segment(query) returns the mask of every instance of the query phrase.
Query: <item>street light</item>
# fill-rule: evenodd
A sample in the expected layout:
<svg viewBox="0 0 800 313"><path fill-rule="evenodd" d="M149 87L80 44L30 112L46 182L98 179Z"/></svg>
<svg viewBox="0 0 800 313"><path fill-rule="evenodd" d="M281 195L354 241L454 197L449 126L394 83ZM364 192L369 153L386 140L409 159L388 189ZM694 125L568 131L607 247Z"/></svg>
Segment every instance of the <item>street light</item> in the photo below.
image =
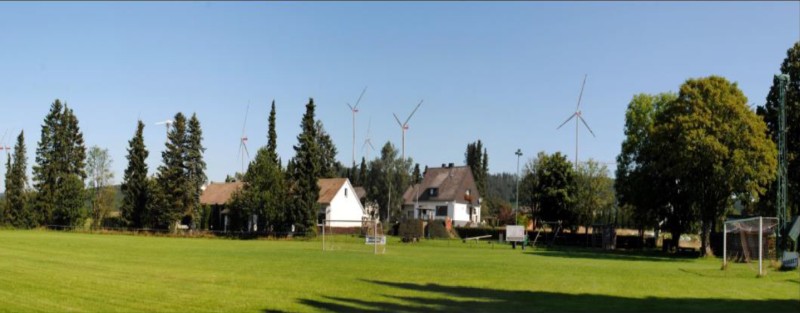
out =
<svg viewBox="0 0 800 313"><path fill-rule="evenodd" d="M522 155L521 149L516 149L518 150L514 153L517 157L517 162L516 193L516 199L515 197L516 203L516 207L514 212L515 214L515 218L514 223L516 226L517 220L517 212L519 208L519 160Z"/></svg>

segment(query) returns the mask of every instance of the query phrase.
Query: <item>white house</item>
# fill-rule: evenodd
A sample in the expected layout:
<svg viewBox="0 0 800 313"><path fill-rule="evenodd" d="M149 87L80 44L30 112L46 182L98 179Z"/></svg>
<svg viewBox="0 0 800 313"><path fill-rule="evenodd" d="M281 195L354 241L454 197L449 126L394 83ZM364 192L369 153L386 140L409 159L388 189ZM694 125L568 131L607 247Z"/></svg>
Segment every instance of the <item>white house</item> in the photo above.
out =
<svg viewBox="0 0 800 313"><path fill-rule="evenodd" d="M358 195L350 182L347 178L318 179L318 185L320 189L319 194L318 203L320 207L318 214L318 222L325 220L331 221L329 225L332 227L358 227L363 226L361 222L366 215Z"/></svg>
<svg viewBox="0 0 800 313"><path fill-rule="evenodd" d="M469 166L454 166L451 162L448 166L443 163L441 168L426 168L422 182L409 187L404 194L403 212L409 218L433 220L445 220L449 218L454 226L475 225L481 222L480 209L480 196Z"/></svg>

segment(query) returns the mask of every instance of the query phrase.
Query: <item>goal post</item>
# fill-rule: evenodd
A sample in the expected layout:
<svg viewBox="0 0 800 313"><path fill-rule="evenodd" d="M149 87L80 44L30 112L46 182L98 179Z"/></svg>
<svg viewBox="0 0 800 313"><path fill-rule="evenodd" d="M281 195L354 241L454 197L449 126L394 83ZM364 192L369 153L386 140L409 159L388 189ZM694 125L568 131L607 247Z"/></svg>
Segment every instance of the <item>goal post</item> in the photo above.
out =
<svg viewBox="0 0 800 313"><path fill-rule="evenodd" d="M323 251L345 251L366 252L376 254L383 254L386 250L386 236L384 235L383 226L379 220L365 219L363 220L324 220L318 226L321 228L322 246Z"/></svg>
<svg viewBox="0 0 800 313"><path fill-rule="evenodd" d="M775 234L778 224L778 219L774 217L764 217L761 216L748 218L729 220L724 222L723 227L723 269L727 268L730 262L741 263L749 263L758 261L758 276L762 276L765 274L763 265L765 260L776 260L775 239Z"/></svg>

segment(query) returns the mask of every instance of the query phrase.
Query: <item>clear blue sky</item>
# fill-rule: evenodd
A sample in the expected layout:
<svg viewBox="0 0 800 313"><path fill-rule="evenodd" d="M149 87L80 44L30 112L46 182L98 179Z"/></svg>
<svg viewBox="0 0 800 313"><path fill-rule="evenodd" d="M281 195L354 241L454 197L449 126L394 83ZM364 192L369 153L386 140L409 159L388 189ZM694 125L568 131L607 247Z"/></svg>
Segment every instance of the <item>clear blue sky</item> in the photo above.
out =
<svg viewBox="0 0 800 313"><path fill-rule="evenodd" d="M465 145L480 138L488 149L491 172L515 172L517 147L524 151L523 162L540 151L560 151L574 158L574 124L555 130L574 110L584 73L589 75L582 104L584 116L598 137L594 138L581 128L580 158L613 161L621 148L625 107L634 94L675 91L685 79L716 74L737 82L752 104L762 104L772 80L789 47L800 38L800 2L660 3L549 3L537 2L489 3L467 2L223 3L213 2L75 3L0 3L0 132L26 132L29 169L33 162L44 116L55 98L63 99L76 111L87 145L108 148L114 160L115 182L120 182L126 162L126 148L139 118L146 122L145 137L151 174L158 168L165 138L164 127L152 125L179 112L198 114L204 130L209 180L220 181L241 168L237 153L246 105L251 104L246 130L251 153L266 143L268 103L276 99L279 153L285 161L292 157L304 104L313 96L318 114L339 150L338 159L348 165L351 158L351 114L345 103L355 101L364 86L368 86L357 117L357 160L364 154L361 148L370 119L372 139L377 149L388 140L400 147L401 133L392 116L393 112L404 118L422 98L425 102L410 122L405 153L423 166L464 162Z"/></svg>

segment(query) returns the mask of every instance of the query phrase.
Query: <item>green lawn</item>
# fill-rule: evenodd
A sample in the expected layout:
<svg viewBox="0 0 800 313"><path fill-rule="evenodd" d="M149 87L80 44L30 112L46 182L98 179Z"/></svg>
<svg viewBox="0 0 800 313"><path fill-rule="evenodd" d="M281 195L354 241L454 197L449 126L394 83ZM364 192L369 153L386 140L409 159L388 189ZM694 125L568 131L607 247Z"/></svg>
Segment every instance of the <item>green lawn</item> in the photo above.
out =
<svg viewBox="0 0 800 313"><path fill-rule="evenodd" d="M585 250L513 250L506 246L439 241L405 245L391 239L385 255L372 255L367 250L323 252L319 241L197 239L6 230L0 232L0 311L20 312L25 311L174 311L301 312L318 311L356 312L529 312L549 311L800 312L800 272L771 272L759 279L749 265L737 264L721 272L719 260L668 258L631 253L602 253Z"/></svg>

